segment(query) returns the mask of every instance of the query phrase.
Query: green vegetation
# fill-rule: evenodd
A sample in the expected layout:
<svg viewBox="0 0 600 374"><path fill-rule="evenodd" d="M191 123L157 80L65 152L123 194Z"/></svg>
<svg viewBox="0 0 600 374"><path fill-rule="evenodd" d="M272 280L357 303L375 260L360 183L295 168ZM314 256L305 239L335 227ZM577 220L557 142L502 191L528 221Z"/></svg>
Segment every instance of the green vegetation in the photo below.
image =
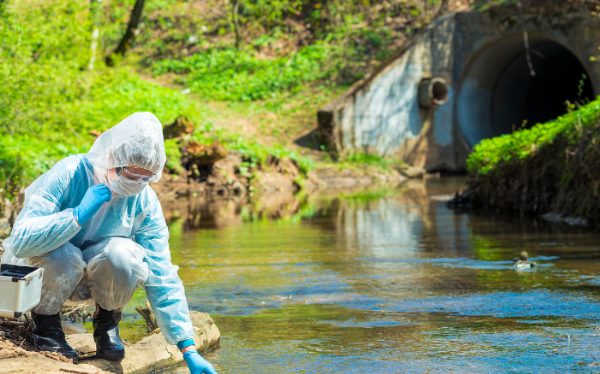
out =
<svg viewBox="0 0 600 374"><path fill-rule="evenodd" d="M522 214L542 214L550 212L556 212L565 216L585 218L592 222L600 222L600 169L594 166L600 162L600 100L596 100L577 108L571 106L571 111L553 121L484 141L477 145L468 160L468 167L474 177L470 183L470 189L474 204L503 211L516 211Z"/></svg>
<svg viewBox="0 0 600 374"><path fill-rule="evenodd" d="M203 97L219 100L246 101L263 100L275 97L285 90L297 92L304 88L302 84L311 82L331 76L333 68L326 66L333 51L334 47L327 44L317 44L306 47L289 57L283 56L268 60L259 58L254 55L255 51L248 47L240 51L229 49L219 51L214 49L201 54L195 54L180 60L164 60L156 64L154 72L158 74L170 72L185 75L177 80Z"/></svg>
<svg viewBox="0 0 600 374"><path fill-rule="evenodd" d="M217 128L212 122L206 121L202 124L197 126L191 135L190 140L194 140L203 145L211 145L216 139L224 145L226 149L237 151L243 159L248 160L243 162L241 169L241 174L245 175L260 164L264 165L268 164L269 157L277 159L287 158L295 162L302 173L307 173L315 167L315 162L311 159L307 157L303 157L299 152L285 148L277 144L270 146L265 145L249 139L240 134L221 128ZM178 174L182 172L183 168L180 161L182 156L180 149L181 145L179 140L175 139L169 139L165 141L165 149L167 156L167 167L170 171Z"/></svg>
<svg viewBox="0 0 600 374"><path fill-rule="evenodd" d="M394 188L385 187L383 188L374 188L363 190L358 191L351 193L345 193L340 195L340 198L344 198L351 204L361 204L375 200L385 198L396 195L401 191L405 191L405 188L400 189Z"/></svg>
<svg viewBox="0 0 600 374"><path fill-rule="evenodd" d="M394 159L385 158L378 156L370 155L360 152L358 152L349 154L344 158L339 161L343 165L370 166L377 167L385 169L391 167L400 167L405 165L403 161Z"/></svg>
<svg viewBox="0 0 600 374"><path fill-rule="evenodd" d="M23 113L25 127L18 128L10 127L4 134L9 135L0 137L0 181L5 181L7 188L15 187L23 183L27 183L47 170L57 161L71 154L88 152L95 138L87 134L89 130L105 131L135 111L151 111L164 123L172 122L181 112L199 116L194 104L178 92L143 80L128 69L123 69L104 72L101 81L93 82L89 90L76 99L70 100L59 100L48 104L43 113ZM87 78L97 78L95 74L86 74Z"/></svg>
<svg viewBox="0 0 600 374"><path fill-rule="evenodd" d="M325 2L297 0L266 1L262 0L232 1L231 5L216 1L208 0L200 3L169 1L169 6L155 7L146 14L145 27L139 35L140 45L139 52L143 57L143 63L159 74L170 72L182 75L178 82L185 84L193 90L210 99L247 100L265 99L291 88L296 88L317 80L327 84L348 84L363 76L369 66L393 54L393 45L398 45L417 29L424 26L437 8L437 0L422 4L418 1L390 2L379 4L356 0ZM248 87L238 87L242 82Z"/></svg>
<svg viewBox="0 0 600 374"><path fill-rule="evenodd" d="M239 141L235 143L225 143L230 146L228 148L236 150L244 157L250 159L250 163L246 166L252 168L258 163L266 164L268 156L271 156L279 159L288 158L296 162L301 172L306 173L312 169L315 165L314 161L309 158L300 156L298 152L289 150L277 145L270 148L255 142L247 142Z"/></svg>
<svg viewBox="0 0 600 374"><path fill-rule="evenodd" d="M380 3L358 0L324 2L301 0L196 1L176 0L147 1L136 34L134 47L123 57L116 57L112 69L105 65L105 57L113 51L123 36L133 5L132 0L116 0L108 2L54 0L50 2L38 0L0 2L0 133L0 200L12 196L59 160L71 154L86 152L94 141L90 131L104 131L135 111L151 111L166 125L182 114L199 125L195 135L212 132L230 149L237 150L252 162L263 162L269 156L291 158L306 172L315 163L297 151L288 149L292 141L314 128L314 111L365 74L370 67L385 59L414 32L428 23L440 9L438 0L385 1ZM182 171L178 161L181 157L176 141L167 143L168 168L176 173ZM231 117L251 118L248 131L231 125ZM349 163L387 165L384 160L345 160ZM216 118L220 121L213 126L211 120ZM207 123L214 127L210 131L205 128Z"/></svg>
<svg viewBox="0 0 600 374"><path fill-rule="evenodd" d="M157 115L162 122L169 123L182 113L194 118L201 117L200 110L189 98L176 91L142 79L131 67L127 66L111 69L101 66L91 71L86 69L90 58L88 8L84 5L65 1L53 3L43 7L41 2L33 7L21 2L11 2L0 4L0 67L3 83L0 87L0 186L9 196L47 170L57 161L71 154L87 152L95 139L87 133L91 130L104 131L135 111L150 111Z"/></svg>
<svg viewBox="0 0 600 374"><path fill-rule="evenodd" d="M592 125L596 124L600 111L600 101L596 100L575 110L573 106L570 112L549 122L536 125L529 129L524 129L497 137L483 140L475 146L467 161L468 168L471 173L486 175L493 172L504 163L509 163L512 159L523 160L535 154L538 149L553 142L559 136L574 144L580 141L582 131L586 131Z"/></svg>

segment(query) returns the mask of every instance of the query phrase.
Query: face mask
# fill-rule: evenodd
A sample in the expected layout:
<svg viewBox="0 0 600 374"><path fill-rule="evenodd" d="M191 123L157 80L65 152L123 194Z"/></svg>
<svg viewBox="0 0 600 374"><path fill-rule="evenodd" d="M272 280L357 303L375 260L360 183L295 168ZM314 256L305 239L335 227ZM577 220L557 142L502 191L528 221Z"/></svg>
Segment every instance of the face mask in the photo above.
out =
<svg viewBox="0 0 600 374"><path fill-rule="evenodd" d="M113 192L119 195L126 197L133 196L141 192L147 184L140 184L134 181L119 176L113 181L110 180L110 178L107 178L108 184L109 189Z"/></svg>

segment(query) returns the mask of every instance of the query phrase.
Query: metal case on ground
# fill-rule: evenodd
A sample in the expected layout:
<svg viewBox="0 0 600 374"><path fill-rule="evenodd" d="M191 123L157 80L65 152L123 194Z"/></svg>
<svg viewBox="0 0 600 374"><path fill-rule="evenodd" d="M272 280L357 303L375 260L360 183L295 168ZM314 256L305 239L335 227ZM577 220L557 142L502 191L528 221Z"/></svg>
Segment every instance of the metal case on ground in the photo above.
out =
<svg viewBox="0 0 600 374"><path fill-rule="evenodd" d="M35 267L3 264L0 267L0 317L18 318L39 304L41 295L42 283L44 269Z"/></svg>

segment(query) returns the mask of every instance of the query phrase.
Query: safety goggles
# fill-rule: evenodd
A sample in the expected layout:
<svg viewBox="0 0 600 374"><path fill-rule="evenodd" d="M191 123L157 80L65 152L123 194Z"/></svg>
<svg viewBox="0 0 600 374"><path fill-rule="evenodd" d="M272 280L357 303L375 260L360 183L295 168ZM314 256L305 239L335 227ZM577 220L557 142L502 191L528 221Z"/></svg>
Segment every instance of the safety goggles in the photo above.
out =
<svg viewBox="0 0 600 374"><path fill-rule="evenodd" d="M141 175L133 172L129 170L125 167L120 167L116 168L117 175L122 176L127 179L134 181L141 184L147 184L157 179L156 175L147 176L145 175Z"/></svg>

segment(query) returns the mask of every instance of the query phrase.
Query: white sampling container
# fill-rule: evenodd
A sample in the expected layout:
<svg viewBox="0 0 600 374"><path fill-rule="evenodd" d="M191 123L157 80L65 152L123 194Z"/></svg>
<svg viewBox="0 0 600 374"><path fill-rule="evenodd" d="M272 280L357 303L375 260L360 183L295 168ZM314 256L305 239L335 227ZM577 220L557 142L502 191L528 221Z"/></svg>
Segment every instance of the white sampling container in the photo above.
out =
<svg viewBox="0 0 600 374"><path fill-rule="evenodd" d="M0 267L0 317L18 318L39 304L41 295L42 283L44 269L35 267L3 264Z"/></svg>

